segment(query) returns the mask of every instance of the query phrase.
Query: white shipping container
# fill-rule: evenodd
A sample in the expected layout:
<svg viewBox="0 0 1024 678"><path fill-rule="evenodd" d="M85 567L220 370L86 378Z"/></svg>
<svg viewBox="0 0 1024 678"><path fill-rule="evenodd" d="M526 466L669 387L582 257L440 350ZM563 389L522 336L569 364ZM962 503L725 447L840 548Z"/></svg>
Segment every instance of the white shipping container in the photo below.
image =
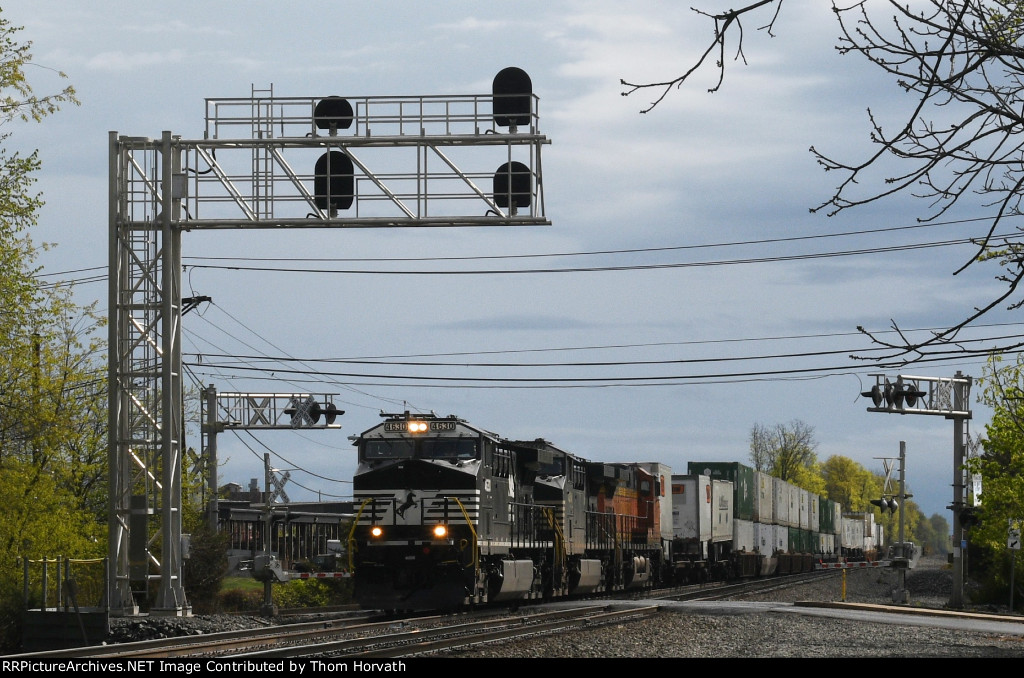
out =
<svg viewBox="0 0 1024 678"><path fill-rule="evenodd" d="M790 527L799 528L800 524L801 508L799 492L799 488L786 481L788 488L788 494L790 505L789 511L790 517Z"/></svg>
<svg viewBox="0 0 1024 678"><path fill-rule="evenodd" d="M844 549L863 549L865 537L864 532L864 521L863 514L845 514L843 517L842 534L842 540L841 544Z"/></svg>
<svg viewBox="0 0 1024 678"><path fill-rule="evenodd" d="M787 527L792 526L790 507L791 503L790 491L791 487L788 483L776 477L772 477L773 495L773 524Z"/></svg>
<svg viewBox="0 0 1024 678"><path fill-rule="evenodd" d="M774 535L775 533L775 549L780 552L789 552L789 527L778 525L780 526L775 526Z"/></svg>
<svg viewBox="0 0 1024 678"><path fill-rule="evenodd" d="M759 523L755 522L753 526L754 534L754 539L755 549L761 553L772 553L774 548L774 526L766 523Z"/></svg>
<svg viewBox="0 0 1024 678"><path fill-rule="evenodd" d="M733 525L733 551L739 551L754 552L756 543L754 533L754 523L751 521L736 519Z"/></svg>
<svg viewBox="0 0 1024 678"><path fill-rule="evenodd" d="M808 529L814 532L818 532L820 529L820 497L812 492L808 492L809 504L809 525Z"/></svg>
<svg viewBox="0 0 1024 678"><path fill-rule="evenodd" d="M734 537L733 531L734 515L734 485L730 480L711 479L712 488L711 493L713 504L713 514L712 541L717 542L731 541Z"/></svg>
<svg viewBox="0 0 1024 678"><path fill-rule="evenodd" d="M704 544L711 540L712 532L711 480L709 476L699 475L672 475L672 516L673 536L680 539L697 541Z"/></svg>
<svg viewBox="0 0 1024 678"><path fill-rule="evenodd" d="M810 503L809 499L810 493L806 490L802 488L795 488L799 511L799 528L803 530L810 530L810 515L809 511Z"/></svg>
<svg viewBox="0 0 1024 678"><path fill-rule="evenodd" d="M755 492L753 497L754 501L753 521L759 523L767 523L769 524L774 522L774 478L768 474L755 470L754 475Z"/></svg>

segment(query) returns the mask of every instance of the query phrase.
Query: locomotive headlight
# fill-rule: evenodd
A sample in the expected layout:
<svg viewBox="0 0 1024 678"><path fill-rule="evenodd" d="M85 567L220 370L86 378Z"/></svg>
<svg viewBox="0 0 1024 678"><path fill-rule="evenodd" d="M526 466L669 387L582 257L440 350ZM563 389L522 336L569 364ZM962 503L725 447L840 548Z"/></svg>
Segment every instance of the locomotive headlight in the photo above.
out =
<svg viewBox="0 0 1024 678"><path fill-rule="evenodd" d="M448 530L446 525L442 524L437 524L433 529L433 536L436 538L445 538L448 534Z"/></svg>
<svg viewBox="0 0 1024 678"><path fill-rule="evenodd" d="M378 538L382 537L384 532L382 527L376 525L371 527L370 531L371 537Z"/></svg>
<svg viewBox="0 0 1024 678"><path fill-rule="evenodd" d="M411 433L422 433L427 431L428 427L427 423L423 421L409 421L408 423L407 430Z"/></svg>

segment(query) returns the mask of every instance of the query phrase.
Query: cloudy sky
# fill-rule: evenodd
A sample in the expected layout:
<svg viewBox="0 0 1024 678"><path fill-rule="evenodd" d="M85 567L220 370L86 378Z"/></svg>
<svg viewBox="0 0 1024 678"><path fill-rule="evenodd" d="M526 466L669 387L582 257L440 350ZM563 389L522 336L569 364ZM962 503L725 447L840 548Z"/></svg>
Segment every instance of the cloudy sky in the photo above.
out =
<svg viewBox="0 0 1024 678"><path fill-rule="evenodd" d="M837 19L821 0L786 0L772 39L747 21L746 65L731 62L722 91L707 93L717 74L708 70L644 115L654 92L622 96L621 80L644 82L672 79L691 65L708 42L711 26L685 3L585 1L451 2L174 2L19 0L2 2L3 16L33 42L32 81L38 94L60 86L51 69L64 70L82 102L37 125L9 126L14 148L39 149L44 165L37 184L47 202L34 239L58 245L41 258L49 279L78 279L80 300L105 300L107 255L108 135L203 137L206 98L248 97L257 89L288 97L486 94L497 71L514 65L528 72L540 101L540 129L552 142L542 150L547 226L484 229L227 231L184 234L185 292L214 300L184 318L184 350L192 368L188 385L214 384L221 392L333 393L344 414L342 430L220 436L221 483L261 478L264 451L292 475L286 489L292 500L350 496L355 451L346 438L377 424L381 410L452 413L507 437L547 440L592 460L663 460L682 473L690 460L748 460L750 427L801 420L815 429L819 459L845 454L876 471L907 442L907 478L925 513L944 512L951 497L953 424L941 418L868 413L861 397L879 369L848 354L870 355L871 344L855 328L941 329L1001 290L993 267L952 274L971 254L969 246L903 248L980 234L979 211L971 205L944 222L914 229L927 206L905 195L831 218L808 210L827 200L839 176L821 171L809 147L852 161L869 154L866 108L897 125L911 102L861 59L836 54ZM904 375L981 376L981 361L963 360L904 368ZM217 368L213 355L288 357L258 373ZM972 338L1019 333L1012 316L995 313ZM971 433L982 432L988 413L975 403ZM232 268L204 267L210 256L238 258ZM283 271L244 270L270 256ZM384 365L316 362L373 358ZM295 369L359 376L295 375Z"/></svg>

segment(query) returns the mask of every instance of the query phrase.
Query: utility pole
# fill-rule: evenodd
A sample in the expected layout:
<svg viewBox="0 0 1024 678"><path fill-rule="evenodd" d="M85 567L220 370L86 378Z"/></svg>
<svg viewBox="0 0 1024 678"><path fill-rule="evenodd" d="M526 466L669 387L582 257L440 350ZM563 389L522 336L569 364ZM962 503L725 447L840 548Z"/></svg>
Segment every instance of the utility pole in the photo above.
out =
<svg viewBox="0 0 1024 678"><path fill-rule="evenodd" d="M900 441L899 472L899 541L896 553L895 563L898 583L893 595L894 602L902 604L909 604L909 593L906 588L906 572L909 566L909 557L905 549L906 545L905 538L905 511L906 503L905 468L906 446L905 441Z"/></svg>

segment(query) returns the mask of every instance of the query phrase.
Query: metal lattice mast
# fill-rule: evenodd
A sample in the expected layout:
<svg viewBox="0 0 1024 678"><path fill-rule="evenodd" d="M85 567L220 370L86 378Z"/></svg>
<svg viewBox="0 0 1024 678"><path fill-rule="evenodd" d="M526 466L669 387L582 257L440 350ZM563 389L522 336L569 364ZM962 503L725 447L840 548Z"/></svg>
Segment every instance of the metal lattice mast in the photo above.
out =
<svg viewBox="0 0 1024 678"><path fill-rule="evenodd" d="M109 560L108 600L113 614L132 614L137 610L132 587L145 589L152 577L160 581L152 611L183 615L188 609L181 578L181 462L183 429L181 365L180 206L182 195L180 152L175 139L166 131L160 141L110 136L109 365ZM151 565L158 573L150 576Z"/></svg>

